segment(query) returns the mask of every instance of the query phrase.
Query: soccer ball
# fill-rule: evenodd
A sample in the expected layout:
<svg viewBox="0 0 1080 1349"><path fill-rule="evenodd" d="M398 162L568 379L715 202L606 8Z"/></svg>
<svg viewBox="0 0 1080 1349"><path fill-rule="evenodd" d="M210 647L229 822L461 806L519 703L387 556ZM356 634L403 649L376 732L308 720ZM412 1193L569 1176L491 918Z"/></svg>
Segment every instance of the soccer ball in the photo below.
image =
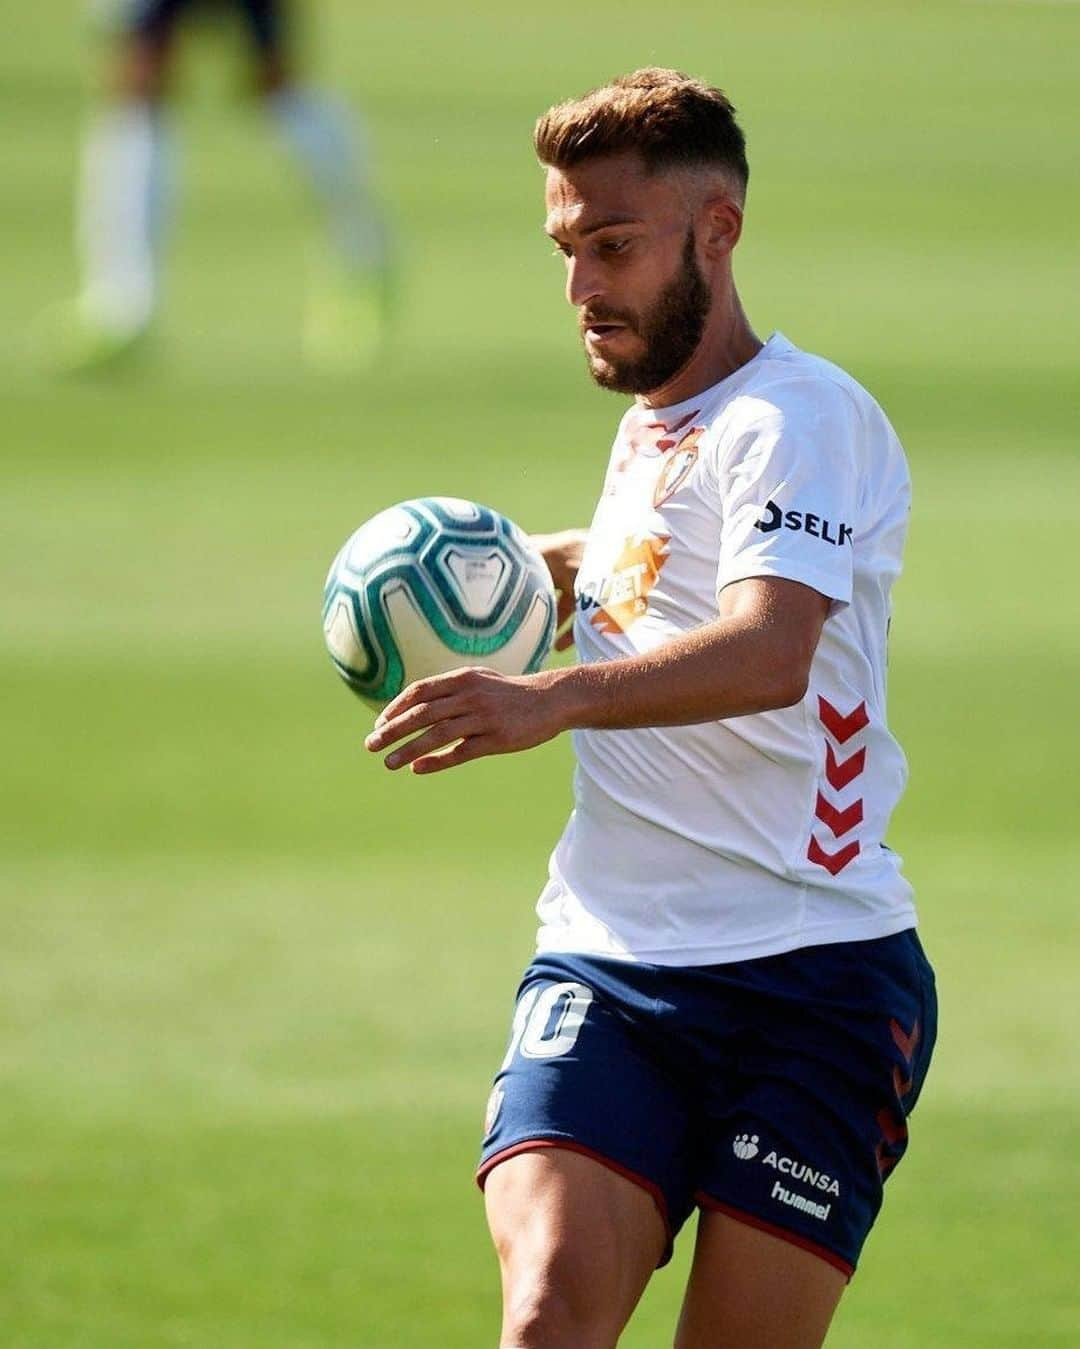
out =
<svg viewBox="0 0 1080 1349"><path fill-rule="evenodd" d="M456 498L430 497L403 502L377 514L354 532L339 552L330 569L324 590L323 627L327 648L338 672L354 692L373 705L382 707L413 681L463 666L482 665L510 675L537 671L550 649L556 625L556 601L548 567L522 530L492 508Z"/></svg>

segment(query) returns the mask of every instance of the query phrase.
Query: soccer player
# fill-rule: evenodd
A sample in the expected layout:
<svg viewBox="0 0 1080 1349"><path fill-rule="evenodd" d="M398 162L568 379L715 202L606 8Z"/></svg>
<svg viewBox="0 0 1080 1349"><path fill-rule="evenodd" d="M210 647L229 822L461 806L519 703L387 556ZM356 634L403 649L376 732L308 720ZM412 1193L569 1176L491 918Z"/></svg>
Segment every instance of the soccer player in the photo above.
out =
<svg viewBox="0 0 1080 1349"><path fill-rule="evenodd" d="M388 246L381 214L368 183L362 154L347 113L333 99L298 81L294 67L291 6L284 0L124 0L117 12L118 49L112 100L93 120L83 145L77 211L82 287L69 322L63 326L57 358L61 366L92 367L132 351L148 331L159 302L162 247L170 204L170 138L165 106L181 22L190 15L221 11L243 22L250 40L255 88L275 127L301 166L325 215L328 235L324 272L313 293L304 335L306 352L318 365L347 368L366 363L378 342L387 300Z"/></svg>
<svg viewBox="0 0 1080 1349"><path fill-rule="evenodd" d="M744 138L723 92L670 70L648 69L551 109L536 125L535 147L546 172L546 230L565 259L567 300L576 308L590 372L600 386L635 397L620 423L593 526L540 540L568 612L572 603L579 664L516 678L472 668L414 683L384 709L366 743L393 768L429 773L575 732L575 808L551 859L536 955L521 984L510 1043L491 1096L479 1175L502 1272L504 1349L606 1349L613 1344L690 1211L700 1209L694 1258L675 1340L678 1349L810 1349L821 1344L907 1139L907 1121L924 1081L937 1026L933 975L916 935L911 891L883 834L905 780L905 760L885 721L885 662L891 586L899 571L909 509L909 478L900 444L880 407L848 374L775 333L763 343L751 328L732 279L748 177Z"/></svg>

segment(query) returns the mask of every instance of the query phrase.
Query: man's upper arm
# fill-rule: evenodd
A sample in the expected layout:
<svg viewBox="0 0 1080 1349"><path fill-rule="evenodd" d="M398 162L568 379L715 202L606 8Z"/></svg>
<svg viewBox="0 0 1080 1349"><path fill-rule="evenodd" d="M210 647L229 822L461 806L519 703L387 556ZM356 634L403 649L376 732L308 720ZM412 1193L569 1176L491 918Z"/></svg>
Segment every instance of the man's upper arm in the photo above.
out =
<svg viewBox="0 0 1080 1349"><path fill-rule="evenodd" d="M774 577L812 588L837 606L851 601L853 578L853 551L858 503L858 412L847 391L825 379L781 383L769 397L747 398L717 449L716 478L722 517L720 553L716 580L718 597L733 583L756 577Z"/></svg>
<svg viewBox="0 0 1080 1349"><path fill-rule="evenodd" d="M776 577L754 577L731 583L721 591L718 602L720 620L735 620L763 635L769 666L780 675L790 697L802 697L822 629L831 607L831 599L811 587L798 582Z"/></svg>

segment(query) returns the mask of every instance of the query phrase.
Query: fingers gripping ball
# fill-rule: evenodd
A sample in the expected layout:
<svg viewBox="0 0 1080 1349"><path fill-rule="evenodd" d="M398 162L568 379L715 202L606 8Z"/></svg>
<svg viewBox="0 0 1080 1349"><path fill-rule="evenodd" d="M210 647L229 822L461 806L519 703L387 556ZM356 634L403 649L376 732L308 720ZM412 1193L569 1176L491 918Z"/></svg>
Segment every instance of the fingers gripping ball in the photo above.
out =
<svg viewBox="0 0 1080 1349"><path fill-rule="evenodd" d="M332 661L347 685L368 703L381 708L412 682L467 665L484 666L508 675L531 673L540 668L551 646L556 624L556 599L547 566L521 529L493 509L457 498L431 497L403 502L372 517L347 540L330 567L323 596L323 631Z"/></svg>

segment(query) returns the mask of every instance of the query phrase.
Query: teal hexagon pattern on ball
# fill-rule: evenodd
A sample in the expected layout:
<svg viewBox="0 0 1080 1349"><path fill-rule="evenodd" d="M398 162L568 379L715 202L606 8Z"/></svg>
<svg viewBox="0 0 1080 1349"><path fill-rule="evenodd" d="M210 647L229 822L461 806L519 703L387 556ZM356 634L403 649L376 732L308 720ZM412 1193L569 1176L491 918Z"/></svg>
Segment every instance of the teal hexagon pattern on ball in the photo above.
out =
<svg viewBox="0 0 1080 1349"><path fill-rule="evenodd" d="M335 668L351 689L372 706L382 707L415 680L464 666L485 666L506 674L532 673L540 668L550 649L556 627L556 600L548 568L524 531L493 508L453 497L428 497L402 502L378 513L352 533L333 561L325 584L322 617L326 644Z"/></svg>

